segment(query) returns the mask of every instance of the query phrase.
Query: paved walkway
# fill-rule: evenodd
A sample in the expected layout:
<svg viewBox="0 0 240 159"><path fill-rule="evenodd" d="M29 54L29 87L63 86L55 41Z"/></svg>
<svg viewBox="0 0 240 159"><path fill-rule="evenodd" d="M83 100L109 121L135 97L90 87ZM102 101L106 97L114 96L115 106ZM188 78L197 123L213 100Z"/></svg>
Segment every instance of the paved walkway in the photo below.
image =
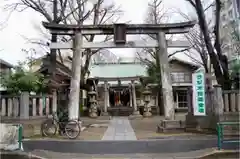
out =
<svg viewBox="0 0 240 159"><path fill-rule="evenodd" d="M110 122L110 123L107 130L106 131L102 139L103 140L137 140L136 136L133 130L127 117L114 117Z"/></svg>

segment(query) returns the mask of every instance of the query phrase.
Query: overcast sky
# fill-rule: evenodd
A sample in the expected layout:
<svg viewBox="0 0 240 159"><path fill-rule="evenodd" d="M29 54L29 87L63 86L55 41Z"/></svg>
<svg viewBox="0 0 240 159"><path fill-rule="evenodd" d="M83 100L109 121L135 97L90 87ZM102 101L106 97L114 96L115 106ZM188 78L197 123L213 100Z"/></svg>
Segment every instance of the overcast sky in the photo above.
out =
<svg viewBox="0 0 240 159"><path fill-rule="evenodd" d="M6 27L0 31L0 58L1 58L13 64L16 64L18 60L22 61L26 59L26 54L20 50L24 49L28 49L31 47L27 41L22 37L33 38L37 38L40 36L35 26L40 24L43 19L37 14L31 10L27 10L21 13L17 12L13 13L7 23ZM148 0L115 0L117 4L121 4L124 14L120 20L120 22L131 20L131 23L143 23L145 16L147 8ZM179 9L185 13L190 14L191 8L185 0L164 0L164 8ZM133 56L136 49L112 49L111 51L119 56ZM7 15L0 10L0 23L4 21ZM174 21L179 21L178 16L174 15L173 16ZM0 1L0 6L2 5Z"/></svg>

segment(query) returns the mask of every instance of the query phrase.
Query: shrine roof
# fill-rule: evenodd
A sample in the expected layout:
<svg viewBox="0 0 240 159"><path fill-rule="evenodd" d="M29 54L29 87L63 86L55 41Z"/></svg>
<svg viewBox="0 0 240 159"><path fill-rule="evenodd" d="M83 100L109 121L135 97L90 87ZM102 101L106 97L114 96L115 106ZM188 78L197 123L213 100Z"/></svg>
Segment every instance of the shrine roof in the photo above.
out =
<svg viewBox="0 0 240 159"><path fill-rule="evenodd" d="M99 64L95 64L90 67L90 78L96 78L100 77L111 78L117 78L130 77L143 76L147 76L146 68L143 64L134 62L123 62L119 63L111 63L105 64L103 63Z"/></svg>

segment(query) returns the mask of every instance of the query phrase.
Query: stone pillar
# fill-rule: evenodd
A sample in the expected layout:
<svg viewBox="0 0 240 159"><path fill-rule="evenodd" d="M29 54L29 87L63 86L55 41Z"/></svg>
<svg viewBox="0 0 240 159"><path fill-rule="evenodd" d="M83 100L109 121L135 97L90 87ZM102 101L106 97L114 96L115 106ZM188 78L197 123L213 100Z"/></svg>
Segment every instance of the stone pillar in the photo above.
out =
<svg viewBox="0 0 240 159"><path fill-rule="evenodd" d="M22 92L20 96L20 119L29 119L29 92Z"/></svg>
<svg viewBox="0 0 240 159"><path fill-rule="evenodd" d="M106 80L104 83L104 111L102 115L106 116L107 114L108 116L108 111L107 111L109 104L109 96L108 83Z"/></svg>
<svg viewBox="0 0 240 159"><path fill-rule="evenodd" d="M157 50L158 56L160 63L161 81L163 94L163 98L164 112L165 119L170 120L174 120L174 104L173 99L172 84L170 76L170 72L168 60L167 45L165 34L164 32L159 32L158 35L158 48Z"/></svg>
<svg viewBox="0 0 240 159"><path fill-rule="evenodd" d="M134 118L138 117L142 117L142 116L138 110L136 98L136 93L134 81L133 79L131 82L131 88L132 92L131 90L132 94L133 108L134 108L133 112L134 113L130 116Z"/></svg>
<svg viewBox="0 0 240 159"><path fill-rule="evenodd" d="M49 108L50 108L50 104L49 97L46 97L45 100L45 104L46 116L48 116L50 111Z"/></svg>
<svg viewBox="0 0 240 159"><path fill-rule="evenodd" d="M7 106L8 112L8 116L12 116L13 114L13 103L12 98L8 98L8 102Z"/></svg>
<svg viewBox="0 0 240 159"><path fill-rule="evenodd" d="M14 117L17 117L19 113L19 99L17 98L13 98L13 113Z"/></svg>
<svg viewBox="0 0 240 159"><path fill-rule="evenodd" d="M32 115L35 116L36 116L36 98L32 98Z"/></svg>
<svg viewBox="0 0 240 159"><path fill-rule="evenodd" d="M214 114L218 116L219 116L223 115L224 111L224 104L223 99L221 86L219 85L214 85L214 91L213 89L214 96L213 94L214 100Z"/></svg>
<svg viewBox="0 0 240 159"><path fill-rule="evenodd" d="M2 102L1 105L2 107L1 112L1 116L6 116L6 107L7 109L6 103L6 99L4 98L0 101Z"/></svg>
<svg viewBox="0 0 240 159"><path fill-rule="evenodd" d="M39 98L39 116L43 116L43 98Z"/></svg>
<svg viewBox="0 0 240 159"><path fill-rule="evenodd" d="M82 59L82 34L79 32L78 31L75 35L74 40L73 52L72 71L72 76L70 86L69 103L68 107L69 119L72 120L78 120L79 116L79 106L80 88L81 73Z"/></svg>
<svg viewBox="0 0 240 159"><path fill-rule="evenodd" d="M57 91L55 90L53 90L52 95L52 110L53 114L55 112L57 112Z"/></svg>

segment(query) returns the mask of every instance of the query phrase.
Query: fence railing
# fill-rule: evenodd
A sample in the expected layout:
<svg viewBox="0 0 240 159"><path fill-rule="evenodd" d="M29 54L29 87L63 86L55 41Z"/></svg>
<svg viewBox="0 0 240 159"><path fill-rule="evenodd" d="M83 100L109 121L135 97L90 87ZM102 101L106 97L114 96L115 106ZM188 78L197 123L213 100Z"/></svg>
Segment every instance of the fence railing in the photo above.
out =
<svg viewBox="0 0 240 159"><path fill-rule="evenodd" d="M31 117L35 117L39 116L39 117L51 114L56 111L57 107L56 94L50 95L31 95L28 93L24 93L22 94L17 96L5 95L1 96L0 99L1 117L11 117L9 118L18 117L25 119Z"/></svg>
<svg viewBox="0 0 240 159"><path fill-rule="evenodd" d="M226 90L228 91L223 91L223 95L224 107L224 112L240 112L240 91L238 90Z"/></svg>
<svg viewBox="0 0 240 159"><path fill-rule="evenodd" d="M239 136L239 130L240 123L238 122L221 122L217 124L218 140L218 148L219 150L222 149L222 145L225 143L240 143L240 140L238 134ZM231 136L231 135L235 136L236 134L224 134L224 126L232 127L237 126L238 131L237 129L236 131L238 132L237 135L237 137L235 138L225 139L226 135Z"/></svg>

